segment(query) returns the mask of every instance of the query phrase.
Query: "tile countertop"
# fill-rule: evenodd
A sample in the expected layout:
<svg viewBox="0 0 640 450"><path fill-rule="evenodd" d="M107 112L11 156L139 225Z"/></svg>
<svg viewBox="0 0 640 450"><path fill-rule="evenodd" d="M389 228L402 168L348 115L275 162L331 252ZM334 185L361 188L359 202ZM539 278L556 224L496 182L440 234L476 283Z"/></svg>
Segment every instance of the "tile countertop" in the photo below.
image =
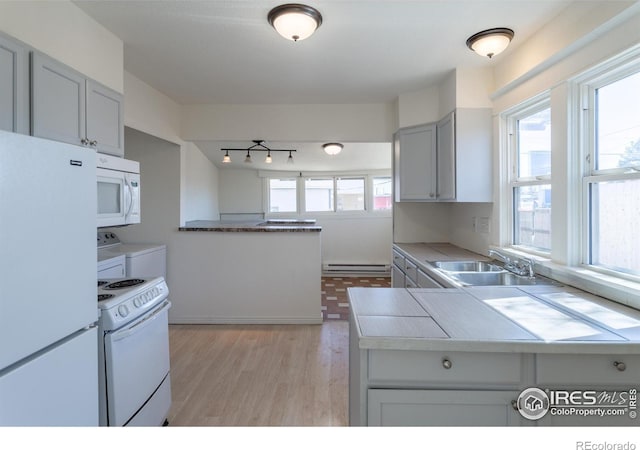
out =
<svg viewBox="0 0 640 450"><path fill-rule="evenodd" d="M574 288L553 286L475 287L455 289L348 288L348 293L352 310L351 319L358 334L360 349L369 349L549 353L620 354L640 354L640 311L604 299Z"/></svg>
<svg viewBox="0 0 640 450"><path fill-rule="evenodd" d="M223 232L320 232L323 227L315 225L315 220L303 220L275 219L266 221L262 220L258 221L217 221L199 220L186 222L184 226L180 227L179 231Z"/></svg>

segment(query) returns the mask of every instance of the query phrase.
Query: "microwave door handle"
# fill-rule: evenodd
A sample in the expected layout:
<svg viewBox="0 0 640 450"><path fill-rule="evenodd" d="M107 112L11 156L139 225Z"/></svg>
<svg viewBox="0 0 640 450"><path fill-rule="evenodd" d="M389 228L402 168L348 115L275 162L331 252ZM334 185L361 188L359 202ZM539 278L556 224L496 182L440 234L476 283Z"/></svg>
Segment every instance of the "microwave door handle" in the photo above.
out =
<svg viewBox="0 0 640 450"><path fill-rule="evenodd" d="M125 180L126 191L125 192L125 206L126 208L125 217L129 216L133 206L133 196L132 189L128 180Z"/></svg>

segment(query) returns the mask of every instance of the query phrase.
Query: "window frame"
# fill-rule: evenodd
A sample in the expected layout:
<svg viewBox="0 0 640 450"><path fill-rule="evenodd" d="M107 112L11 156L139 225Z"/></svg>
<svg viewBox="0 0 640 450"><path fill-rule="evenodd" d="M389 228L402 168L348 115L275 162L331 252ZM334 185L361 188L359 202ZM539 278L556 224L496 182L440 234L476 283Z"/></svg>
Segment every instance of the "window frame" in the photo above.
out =
<svg viewBox="0 0 640 450"><path fill-rule="evenodd" d="M365 173L361 172L347 172L343 173L329 172L274 172L262 171L260 175L264 180L263 185L264 196L263 203L267 215L273 217L296 216L304 217L315 216L345 217L350 216L356 217L365 215L386 216L391 217L393 209L393 201L390 209L374 209L374 203L373 180L377 178L388 178L391 184L393 179L389 170L373 170ZM333 211L306 211L306 179L332 179L334 192L333 199ZM296 186L297 198L297 210L293 212L271 212L270 179L293 179L297 180ZM337 184L339 179L362 179L364 183L364 208L360 210L337 210Z"/></svg>
<svg viewBox="0 0 640 450"><path fill-rule="evenodd" d="M579 97L577 102L582 113L582 117L579 126L579 150L584 162L584 168L580 181L580 190L582 198L582 213L581 221L582 225L580 257L580 266L588 270L612 277L640 283L640 274L625 271L621 268L593 264L594 245L593 238L593 209L592 200L593 186L601 182L631 180L640 180L640 172L635 168L624 167L618 168L600 169L596 168L597 160L597 90L619 81L632 75L640 74L640 55L631 55L631 57L615 57L608 63L598 68L589 70L575 80Z"/></svg>
<svg viewBox="0 0 640 450"><path fill-rule="evenodd" d="M551 98L549 90L534 97L509 109L502 114L503 122L505 126L506 159L507 165L506 187L508 191L505 196L508 203L505 223L508 223L506 237L508 241L508 246L519 251L549 258L552 250L516 243L517 234L516 230L518 222L516 218L517 212L516 200L517 202L516 190L523 187L534 186L550 185L553 193L552 168L550 168L549 174L523 177L519 175L520 142L518 130L518 122L537 113L547 109L551 110ZM550 213L553 214L553 208Z"/></svg>

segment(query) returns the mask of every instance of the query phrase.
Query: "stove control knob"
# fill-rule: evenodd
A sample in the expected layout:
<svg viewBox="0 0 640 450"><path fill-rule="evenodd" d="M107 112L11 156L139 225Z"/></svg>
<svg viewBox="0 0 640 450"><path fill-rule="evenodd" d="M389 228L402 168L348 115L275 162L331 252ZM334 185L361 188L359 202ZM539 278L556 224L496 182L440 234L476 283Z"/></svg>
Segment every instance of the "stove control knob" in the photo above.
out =
<svg viewBox="0 0 640 450"><path fill-rule="evenodd" d="M126 317L129 313L129 310L127 306L125 305L120 305L118 308L118 312L122 317Z"/></svg>
<svg viewBox="0 0 640 450"><path fill-rule="evenodd" d="M134 299L133 303L136 308L140 308L144 302L142 301L144 300L140 300L142 299L138 297Z"/></svg>

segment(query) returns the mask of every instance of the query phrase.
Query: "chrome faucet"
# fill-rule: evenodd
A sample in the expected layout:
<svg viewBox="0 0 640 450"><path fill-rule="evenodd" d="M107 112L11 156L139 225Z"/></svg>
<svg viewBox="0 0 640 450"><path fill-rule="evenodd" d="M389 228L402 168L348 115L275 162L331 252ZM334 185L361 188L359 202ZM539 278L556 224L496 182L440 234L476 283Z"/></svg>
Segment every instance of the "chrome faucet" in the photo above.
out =
<svg viewBox="0 0 640 450"><path fill-rule="evenodd" d="M534 277L535 273L534 268L534 261L529 258L521 258L513 260L507 256L501 253L494 250L489 250L488 255L490 257L494 256L501 260L504 264L504 268L509 271L518 275L523 276Z"/></svg>
<svg viewBox="0 0 640 450"><path fill-rule="evenodd" d="M488 252L488 256L490 257L495 256L497 257L505 263L505 265L511 265L511 261L510 258L505 255L504 255L497 251L493 250L489 250Z"/></svg>

